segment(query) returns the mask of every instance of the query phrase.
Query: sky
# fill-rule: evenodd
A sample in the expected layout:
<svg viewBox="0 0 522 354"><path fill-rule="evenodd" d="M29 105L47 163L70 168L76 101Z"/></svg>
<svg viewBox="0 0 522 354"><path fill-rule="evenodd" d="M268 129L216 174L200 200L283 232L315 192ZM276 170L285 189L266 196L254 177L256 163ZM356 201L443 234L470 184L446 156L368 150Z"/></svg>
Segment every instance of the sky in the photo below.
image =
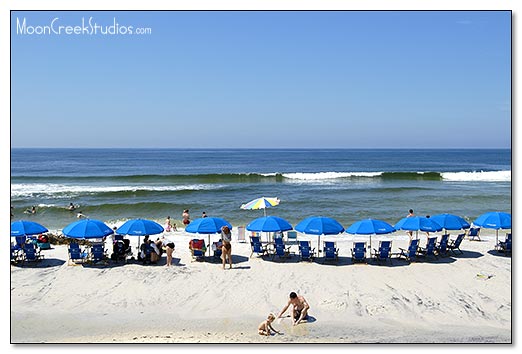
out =
<svg viewBox="0 0 522 354"><path fill-rule="evenodd" d="M510 148L511 141L511 11L140 11L134 12L114 11L34 12L12 11L11 19L11 147L283 148ZM65 26L82 26L82 22L99 25L97 34L66 34ZM121 33L132 27L133 34L101 34L116 23ZM50 24L59 34L36 34ZM140 28L148 33L134 34Z"/></svg>

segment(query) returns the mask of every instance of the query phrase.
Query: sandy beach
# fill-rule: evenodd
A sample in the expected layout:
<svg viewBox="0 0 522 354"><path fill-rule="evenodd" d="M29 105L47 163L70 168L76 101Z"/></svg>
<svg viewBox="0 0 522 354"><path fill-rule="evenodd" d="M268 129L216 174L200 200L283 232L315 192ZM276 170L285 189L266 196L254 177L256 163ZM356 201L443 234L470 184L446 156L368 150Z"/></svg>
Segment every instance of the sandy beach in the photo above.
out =
<svg viewBox="0 0 522 354"><path fill-rule="evenodd" d="M508 343L512 342L511 273L511 258L494 251L495 235L491 230L482 230L481 241L464 240L461 247L464 253L409 264L403 260L396 259L384 265L371 260L368 264L352 264L350 251L353 240L365 240L362 236L342 236L321 238L335 240L339 249L339 262L323 264L321 256L313 262L300 261L298 255L286 260L251 256L250 243L233 241L233 269L223 270L218 260L192 261L187 242L194 236L183 232L170 233L169 238L175 242L174 267L165 267L165 254L157 265L144 265L137 263L69 266L66 245L55 245L49 250L42 250L45 259L39 263L11 267L11 343ZM310 304L310 322L292 326L289 318L277 319L273 325L284 334L264 337L257 334L257 326L270 312L279 313L292 290L304 296ZM400 232L386 237L372 237L372 247L377 247L379 239L393 239L393 253L408 245L408 237ZM309 239L316 248L317 238L299 234L299 239ZM427 237L419 234L422 245ZM298 252L297 245L291 251Z"/></svg>

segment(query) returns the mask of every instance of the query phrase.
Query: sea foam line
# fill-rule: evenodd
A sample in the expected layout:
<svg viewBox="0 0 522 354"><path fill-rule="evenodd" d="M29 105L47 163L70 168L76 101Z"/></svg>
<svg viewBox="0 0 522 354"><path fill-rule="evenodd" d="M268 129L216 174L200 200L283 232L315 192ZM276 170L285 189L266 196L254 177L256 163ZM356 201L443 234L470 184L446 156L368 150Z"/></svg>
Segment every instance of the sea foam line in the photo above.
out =
<svg viewBox="0 0 522 354"><path fill-rule="evenodd" d="M48 183L42 184L29 184L24 183L20 184L11 184L11 197L15 198L20 197L31 197L35 195L51 195L56 197L56 195L63 194L67 197L74 195L94 193L128 192L147 191L172 191L195 190L203 190L218 189L222 187L221 185L199 184L172 186L154 186L132 185L110 186L69 185Z"/></svg>
<svg viewBox="0 0 522 354"><path fill-rule="evenodd" d="M444 181L471 181L494 182L511 182L511 171L478 171L476 172L445 172L441 174Z"/></svg>
<svg viewBox="0 0 522 354"><path fill-rule="evenodd" d="M366 177L370 178L380 176L382 175L382 172L320 172L316 173L283 173L282 176L289 179L308 180L317 180L336 179L340 178L361 177Z"/></svg>

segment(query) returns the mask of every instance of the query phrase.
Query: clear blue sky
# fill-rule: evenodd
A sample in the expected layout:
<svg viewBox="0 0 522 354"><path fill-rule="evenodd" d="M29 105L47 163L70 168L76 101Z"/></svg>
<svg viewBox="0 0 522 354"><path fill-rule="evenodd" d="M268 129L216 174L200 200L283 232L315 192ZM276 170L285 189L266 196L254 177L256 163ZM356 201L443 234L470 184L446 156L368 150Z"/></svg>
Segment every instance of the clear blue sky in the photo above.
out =
<svg viewBox="0 0 522 354"><path fill-rule="evenodd" d="M320 12L11 12L11 147L338 147L342 148L463 147L506 148L511 146L511 12L444 11ZM29 26L49 26L55 17L55 26L77 26L91 18L104 28L116 21L119 25L151 28L151 35L54 35L17 34L17 20Z"/></svg>

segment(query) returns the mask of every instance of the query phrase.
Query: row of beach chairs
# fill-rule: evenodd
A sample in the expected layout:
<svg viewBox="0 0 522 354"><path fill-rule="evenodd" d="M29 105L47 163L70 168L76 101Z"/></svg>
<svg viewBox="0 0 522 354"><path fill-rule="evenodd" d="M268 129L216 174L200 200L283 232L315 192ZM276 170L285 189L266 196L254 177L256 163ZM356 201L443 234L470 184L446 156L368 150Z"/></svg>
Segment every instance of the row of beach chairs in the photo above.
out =
<svg viewBox="0 0 522 354"><path fill-rule="evenodd" d="M443 235L440 242L437 245L437 237L431 237L424 248L419 246L419 239L415 239L411 241L407 249L400 248L400 253L392 253L392 241L380 241L378 249L374 249L370 253L370 257L382 262L388 260L395 256L399 258L404 258L409 261L414 261L420 256L430 256L437 257L440 255L446 255L450 252L455 252L463 253L460 249L460 245L466 234L461 234L454 240L449 241L449 235ZM258 237L251 237L251 247L252 251L251 256L255 253L260 256L269 256L283 258L287 258L291 256L290 248L285 245L281 238L274 238L273 250L270 250L267 244L262 244ZM368 257L366 242L354 242L351 252L353 262L366 262ZM299 241L299 257L303 260L313 260L316 256L315 248L310 247L310 241ZM336 243L331 241L324 241L323 256L324 260L338 260L339 249L336 247Z"/></svg>
<svg viewBox="0 0 522 354"><path fill-rule="evenodd" d="M429 237L425 246L421 247L418 239L411 240L407 248L399 248L399 252L392 253L392 241L380 241L378 248L368 251L366 242L354 242L351 250L352 262L365 262L370 258L382 262L391 261L392 258L402 258L410 262L416 261L420 258L425 259L428 257L436 258L452 254L464 254L459 247L467 234L463 233L450 240L448 234L442 235L440 241L437 242L438 237ZM261 256L269 256L283 258L287 258L291 256L290 247L287 247L280 237L274 239L273 250L269 249L269 244L263 244L258 237L253 236L251 239L251 257L254 253ZM310 247L310 241L299 241L299 257L303 260L313 260L316 255L315 249ZM336 246L335 242L325 241L323 244L323 259L337 261L339 250ZM506 254L511 252L511 234L507 234L505 242L500 242L496 247L499 252L506 252Z"/></svg>

